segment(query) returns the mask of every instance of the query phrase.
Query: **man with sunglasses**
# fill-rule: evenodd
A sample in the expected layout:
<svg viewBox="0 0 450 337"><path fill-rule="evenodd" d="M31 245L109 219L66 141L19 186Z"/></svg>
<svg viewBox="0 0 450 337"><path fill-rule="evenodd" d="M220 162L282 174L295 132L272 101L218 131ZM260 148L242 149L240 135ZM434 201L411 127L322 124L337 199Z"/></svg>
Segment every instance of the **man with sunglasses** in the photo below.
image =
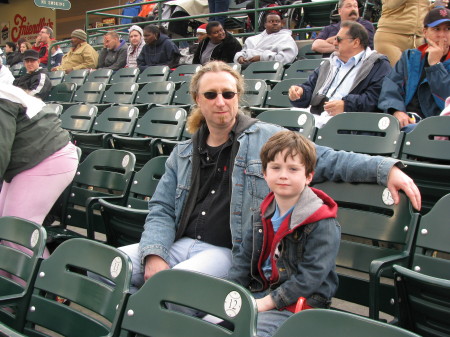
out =
<svg viewBox="0 0 450 337"><path fill-rule="evenodd" d="M120 248L131 258L133 265L132 290L136 290L148 279L161 270L176 268L200 272L219 277L226 277L232 262L232 256L240 251L243 233L252 226L252 212L259 209L260 203L270 190L263 178L259 153L264 143L274 134L283 128L250 118L239 111L239 101L244 92L242 76L224 62L214 61L203 66L191 79L190 92L196 104L191 111L187 125L189 132L193 134L192 139L181 143L173 150L166 163L165 171L149 203L149 212L140 243ZM398 199L398 190L402 189L410 198L414 207L420 209L420 194L413 181L398 168L395 160L386 157L373 157L316 146L318 159L313 182L329 180L362 181L376 182L388 186L396 203Z"/></svg>
<svg viewBox="0 0 450 337"><path fill-rule="evenodd" d="M341 27L341 23L348 20L357 22L364 26L367 31L369 39L369 47L373 49L373 41L375 29L372 23L362 18L360 18L358 4L357 0L339 0L338 5L338 12L340 17L340 21L325 27L318 35L311 47L313 51L323 54L323 58L328 57L335 51L334 41L337 34Z"/></svg>
<svg viewBox="0 0 450 337"><path fill-rule="evenodd" d="M311 106L311 113L320 114L325 111L323 122L327 121L329 117L345 112L374 112L379 111L377 105L383 79L392 70L387 57L372 50L368 45L368 35L366 29L358 23L353 21L344 21L341 26L334 43L336 51L316 69L306 82L298 86L292 86L289 91L289 97L293 106L303 108Z"/></svg>

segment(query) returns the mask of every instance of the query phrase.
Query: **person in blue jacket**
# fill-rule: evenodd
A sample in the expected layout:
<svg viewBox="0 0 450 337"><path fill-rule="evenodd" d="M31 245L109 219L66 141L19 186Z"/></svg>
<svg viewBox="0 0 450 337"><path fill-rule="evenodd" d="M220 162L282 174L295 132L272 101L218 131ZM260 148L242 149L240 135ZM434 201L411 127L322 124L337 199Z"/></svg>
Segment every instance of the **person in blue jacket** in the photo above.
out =
<svg viewBox="0 0 450 337"><path fill-rule="evenodd" d="M137 6L132 6L124 8L123 9L121 14L127 16L133 17L138 16L141 10L141 5L135 5ZM132 18L121 18L121 24L128 24L132 22ZM126 5L133 4L133 3L137 4L142 2L142 0L129 0L126 4Z"/></svg>
<svg viewBox="0 0 450 337"><path fill-rule="evenodd" d="M380 109L395 116L399 121L402 128L406 131L411 131L416 120L407 113L412 112L423 118L434 116L438 116L445 106L445 99L450 96L450 10L443 7L435 7L424 18L424 36L427 42L416 49L410 49L403 52L401 57L390 74L384 80L378 105Z"/></svg>
<svg viewBox="0 0 450 337"><path fill-rule="evenodd" d="M293 106L303 108L311 106L311 113L320 114L325 110L330 117L345 112L377 112L378 99L384 77L392 70L387 57L372 50L368 47L369 41L367 30L360 24L353 21L344 21L336 37L335 44L336 50L330 58L326 60L309 76L308 81L298 86L292 86L289 90L289 98Z"/></svg>
<svg viewBox="0 0 450 337"><path fill-rule="evenodd" d="M159 65L167 65L171 67L177 66L181 55L177 47L169 37L161 32L160 28L155 25L149 25L144 28L144 38L145 44L137 60L137 65L141 71L150 66Z"/></svg>

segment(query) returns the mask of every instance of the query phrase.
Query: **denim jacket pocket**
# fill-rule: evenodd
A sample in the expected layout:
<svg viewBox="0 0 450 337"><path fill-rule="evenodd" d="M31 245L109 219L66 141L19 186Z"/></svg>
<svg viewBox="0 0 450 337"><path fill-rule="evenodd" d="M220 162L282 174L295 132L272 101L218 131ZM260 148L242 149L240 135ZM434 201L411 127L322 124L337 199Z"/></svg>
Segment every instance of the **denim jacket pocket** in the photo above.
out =
<svg viewBox="0 0 450 337"><path fill-rule="evenodd" d="M252 199L251 211L259 210L260 205L263 200L267 195L269 193L269 189L264 179L262 172L262 164L260 160L254 160L249 162L245 170L247 189L248 193L251 195Z"/></svg>

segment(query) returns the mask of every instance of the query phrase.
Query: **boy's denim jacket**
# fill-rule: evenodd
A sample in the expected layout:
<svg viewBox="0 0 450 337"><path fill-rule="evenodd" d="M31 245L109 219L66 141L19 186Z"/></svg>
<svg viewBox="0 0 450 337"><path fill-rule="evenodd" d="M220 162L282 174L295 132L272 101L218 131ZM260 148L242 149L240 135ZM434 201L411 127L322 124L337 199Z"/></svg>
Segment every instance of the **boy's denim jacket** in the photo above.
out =
<svg viewBox="0 0 450 337"><path fill-rule="evenodd" d="M235 256L232 267L229 272L228 279L248 288L253 292L264 292L263 296L270 294L277 308L294 311L296 303L299 297L305 297L309 306L316 308L328 308L337 289L338 283L338 277L335 270L335 263L340 241L340 226L336 219L337 205L328 195L321 191L306 187L302 193L290 216L286 218L277 232L272 235L273 231L271 219L275 211L275 204L274 194L270 192L261 205L261 210L253 215L253 226L244 235L244 240L241 251ZM265 276L262 266L269 256L273 273L269 281Z"/></svg>
<svg viewBox="0 0 450 337"><path fill-rule="evenodd" d="M149 211L139 246L139 251L141 262L149 255L157 255L169 262L169 250L174 241L191 183L192 140L188 140L181 143L172 151L165 165L165 173L162 177L153 196L149 202ZM258 209L265 196L269 193L269 189L263 177L259 153L262 146L275 132L283 130L281 127L258 121L246 129L237 139L240 144L234 163L232 175L232 192L230 210L230 221L232 240L232 254L235 255L240 249L243 234L252 224L252 213ZM317 156L317 163L313 183L329 180L335 181L360 182L376 182L386 186L389 171L397 161L389 158L381 157L374 157L342 151L335 151L326 147L316 146Z"/></svg>

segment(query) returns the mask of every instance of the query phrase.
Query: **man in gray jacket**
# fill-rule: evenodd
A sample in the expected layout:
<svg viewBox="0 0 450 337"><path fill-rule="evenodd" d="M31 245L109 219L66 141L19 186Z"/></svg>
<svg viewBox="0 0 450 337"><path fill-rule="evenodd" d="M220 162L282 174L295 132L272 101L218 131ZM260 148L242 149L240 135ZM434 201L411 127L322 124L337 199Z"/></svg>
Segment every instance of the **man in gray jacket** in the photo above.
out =
<svg viewBox="0 0 450 337"><path fill-rule="evenodd" d="M120 40L119 35L115 32L107 32L104 37L104 47L100 53L99 58L98 68L104 68L111 69L115 71L125 67L127 59L127 46L124 40Z"/></svg>

